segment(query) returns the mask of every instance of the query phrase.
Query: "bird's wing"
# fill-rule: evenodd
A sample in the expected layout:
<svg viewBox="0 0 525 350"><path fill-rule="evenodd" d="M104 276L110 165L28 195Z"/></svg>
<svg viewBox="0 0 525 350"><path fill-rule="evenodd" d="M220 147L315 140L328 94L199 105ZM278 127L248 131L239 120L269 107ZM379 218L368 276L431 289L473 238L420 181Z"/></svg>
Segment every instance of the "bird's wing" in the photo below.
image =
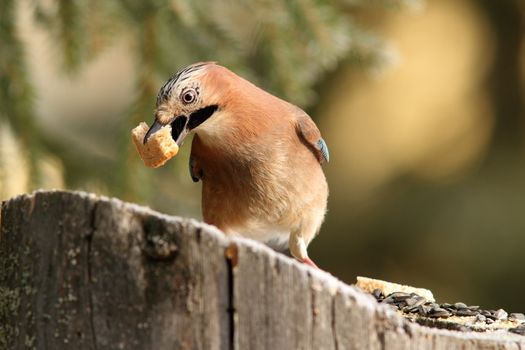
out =
<svg viewBox="0 0 525 350"><path fill-rule="evenodd" d="M325 142L322 138L320 132L315 124L311 118L304 112L297 115L296 122L296 129L299 136L307 145L312 151L321 164L329 161L329 151L327 146Z"/></svg>
<svg viewBox="0 0 525 350"><path fill-rule="evenodd" d="M199 165L197 159L190 155L189 162L189 167L190 175L193 181L193 182L197 182L201 179L203 178L203 174L202 170Z"/></svg>

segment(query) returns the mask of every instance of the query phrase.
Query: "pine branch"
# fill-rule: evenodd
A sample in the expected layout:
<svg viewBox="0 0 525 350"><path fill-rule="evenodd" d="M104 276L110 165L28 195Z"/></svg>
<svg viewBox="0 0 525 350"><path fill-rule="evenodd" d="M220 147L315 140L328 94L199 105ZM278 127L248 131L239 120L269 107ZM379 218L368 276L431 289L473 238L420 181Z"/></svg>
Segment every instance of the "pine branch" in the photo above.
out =
<svg viewBox="0 0 525 350"><path fill-rule="evenodd" d="M422 0L338 0L337 2L341 5L355 7L368 7L372 6L385 8L389 9L412 8L417 8L421 6L426 1Z"/></svg>
<svg viewBox="0 0 525 350"><path fill-rule="evenodd" d="M16 8L14 0L0 0L0 35L0 77L0 118L6 118L21 141L28 156L29 163L30 185L37 187L40 180L38 161L41 151L40 142L33 115L33 92L26 73L27 72L23 47L17 36L15 21L15 14Z"/></svg>
<svg viewBox="0 0 525 350"><path fill-rule="evenodd" d="M133 21L133 28L135 28L136 39L134 48L136 52L138 72L137 83L137 95L133 105L133 110L131 118L127 118L121 124L121 129L118 134L117 147L119 154L112 182L112 186L116 193L126 199L133 200L143 199L146 194L152 191L143 191L151 181L146 181L142 165L133 151L129 136L130 130L146 117L152 115L157 87L155 71L157 56L159 52L157 22L159 10L159 6L154 6L130 0L122 0L123 9L127 11L141 10L130 17ZM143 174L141 182L133 184L134 174Z"/></svg>
<svg viewBox="0 0 525 350"><path fill-rule="evenodd" d="M84 45L85 41L85 29L83 26L82 16L81 12L85 10L81 8L78 0L57 0L57 8L58 6L56 34L61 45L61 52L63 56L63 65L66 70L72 72L78 70L82 61L85 49Z"/></svg>
<svg viewBox="0 0 525 350"><path fill-rule="evenodd" d="M216 60L269 91L302 106L311 105L315 100L314 85L339 63L346 60L368 67L378 66L386 60L384 43L353 21L353 10L373 6L398 7L417 2L417 0L333 0L279 0L243 1L217 0L210 2L187 0L121 0L117 1L91 0L32 0L35 19L54 38L61 56L64 69L69 72L76 72L106 47L120 32L132 35L137 74L136 96L130 112L119 125L117 132L117 160L110 165L112 176L103 179L114 193L131 200L150 196L146 172L131 148L129 132L132 127L152 114L156 92L161 83L182 66L200 60ZM36 174L41 140L32 115L32 92L27 76L22 46L16 36L14 0L0 0L0 117L7 117L19 138L23 140L31 158L32 174ZM77 162L80 157L64 157L65 162ZM66 164L66 169L79 169L73 164ZM57 145L48 144L55 152ZM100 176L100 172L93 172L91 176Z"/></svg>

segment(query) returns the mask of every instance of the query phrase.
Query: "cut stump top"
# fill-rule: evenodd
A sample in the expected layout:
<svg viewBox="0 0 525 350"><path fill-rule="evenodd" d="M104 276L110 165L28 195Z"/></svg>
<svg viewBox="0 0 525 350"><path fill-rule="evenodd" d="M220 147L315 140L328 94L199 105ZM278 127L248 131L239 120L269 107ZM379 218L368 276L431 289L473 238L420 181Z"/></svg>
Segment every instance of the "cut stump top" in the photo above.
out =
<svg viewBox="0 0 525 350"><path fill-rule="evenodd" d="M486 332L460 332L421 326L404 319L388 306L377 303L374 298L353 286L347 285L327 273L314 270L251 240L226 237L214 227L189 219L164 215L140 206L81 192L41 191L28 195L23 195L2 203L0 227L0 349L225 349L336 349L525 349L525 337L502 331Z"/></svg>

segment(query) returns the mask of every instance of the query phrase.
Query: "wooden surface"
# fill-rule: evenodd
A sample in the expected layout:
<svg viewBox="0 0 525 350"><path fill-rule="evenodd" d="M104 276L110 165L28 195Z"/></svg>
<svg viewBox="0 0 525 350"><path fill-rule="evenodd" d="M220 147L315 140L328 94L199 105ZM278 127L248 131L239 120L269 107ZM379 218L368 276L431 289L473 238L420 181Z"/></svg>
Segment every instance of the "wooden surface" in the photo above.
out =
<svg viewBox="0 0 525 350"><path fill-rule="evenodd" d="M56 192L37 192L31 195L19 197L2 204L0 239L0 349L267 349L271 350L290 349L525 349L525 337L507 333L470 333L433 329L409 323L386 306L377 304L373 298L323 272L313 270L252 241L226 238L214 228L192 220L170 217L134 205L82 193Z"/></svg>

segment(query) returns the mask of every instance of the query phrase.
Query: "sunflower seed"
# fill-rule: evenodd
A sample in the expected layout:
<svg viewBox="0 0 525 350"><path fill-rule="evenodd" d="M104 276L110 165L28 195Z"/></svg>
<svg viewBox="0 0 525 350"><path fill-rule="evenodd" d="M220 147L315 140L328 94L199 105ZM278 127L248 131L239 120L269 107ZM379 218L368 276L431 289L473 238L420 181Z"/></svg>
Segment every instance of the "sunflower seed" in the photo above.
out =
<svg viewBox="0 0 525 350"><path fill-rule="evenodd" d="M460 316L476 316L478 313L475 311L474 311L467 309L460 309L455 312L455 315Z"/></svg>
<svg viewBox="0 0 525 350"><path fill-rule="evenodd" d="M430 312L428 311L431 309L423 305L419 305L418 308L418 313L422 316L428 316L426 315Z"/></svg>
<svg viewBox="0 0 525 350"><path fill-rule="evenodd" d="M507 318L514 320L525 320L525 315L522 313L510 313L509 317Z"/></svg>
<svg viewBox="0 0 525 350"><path fill-rule="evenodd" d="M451 313L444 309L439 307L438 307L430 310L429 316L432 317L447 317L451 315Z"/></svg>
<svg viewBox="0 0 525 350"><path fill-rule="evenodd" d="M410 307L417 307L417 306L425 304L426 300L422 297L416 296L417 297L412 297L408 299L405 300L405 303Z"/></svg>
<svg viewBox="0 0 525 350"><path fill-rule="evenodd" d="M380 302L388 304L393 304L394 302L394 298L389 295L389 296L386 297Z"/></svg>
<svg viewBox="0 0 525 350"><path fill-rule="evenodd" d="M466 309L467 307L467 305L461 302L458 302L454 304L455 308L459 310L460 309Z"/></svg>
<svg viewBox="0 0 525 350"><path fill-rule="evenodd" d="M372 293L373 296L378 300L382 298L384 298L383 292L379 289L374 289Z"/></svg>
<svg viewBox="0 0 525 350"><path fill-rule="evenodd" d="M487 318L481 314L477 314L476 317L476 321L479 322L485 322Z"/></svg>
<svg viewBox="0 0 525 350"><path fill-rule="evenodd" d="M395 302L399 302L404 301L409 298L410 298L410 294L402 292L395 292L391 294L388 296L393 298Z"/></svg>
<svg viewBox="0 0 525 350"><path fill-rule="evenodd" d="M416 303L415 302L414 306L417 306L425 304L426 300L426 299L422 297L418 297Z"/></svg>
<svg viewBox="0 0 525 350"><path fill-rule="evenodd" d="M525 324L523 324L519 326L514 328L510 328L509 330L510 332L522 335L525 335Z"/></svg>
<svg viewBox="0 0 525 350"><path fill-rule="evenodd" d="M494 314L495 318L499 320L506 319L508 315L508 314L505 310L501 309L498 309Z"/></svg>
<svg viewBox="0 0 525 350"><path fill-rule="evenodd" d="M493 315L490 311L486 310L481 310L480 312L483 316L488 317L493 317Z"/></svg>
<svg viewBox="0 0 525 350"><path fill-rule="evenodd" d="M406 305L410 307L414 305L417 301L417 299L413 297L410 297L405 300Z"/></svg>
<svg viewBox="0 0 525 350"><path fill-rule="evenodd" d="M402 311L408 313L414 313L418 312L418 306L407 306L403 308Z"/></svg>

